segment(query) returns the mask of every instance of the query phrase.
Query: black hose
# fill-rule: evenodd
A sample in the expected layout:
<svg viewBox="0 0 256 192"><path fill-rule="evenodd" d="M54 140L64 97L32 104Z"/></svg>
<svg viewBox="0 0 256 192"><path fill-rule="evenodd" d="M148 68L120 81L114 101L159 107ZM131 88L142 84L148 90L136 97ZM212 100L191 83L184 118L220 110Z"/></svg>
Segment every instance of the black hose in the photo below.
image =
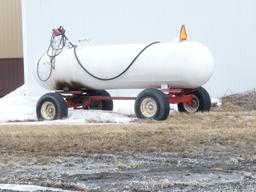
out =
<svg viewBox="0 0 256 192"><path fill-rule="evenodd" d="M92 77L99 80L104 81L108 81L113 80L118 78L128 71L129 69L139 57L146 49L155 44L161 43L159 42L154 42L152 43L151 43L141 50L138 54L127 67L126 69L119 74L113 77L109 78L104 78L98 77L94 75L85 68L79 59L77 55L77 50L76 52L77 46L74 47L74 54L78 63L84 71Z"/></svg>
<svg viewBox="0 0 256 192"><path fill-rule="evenodd" d="M53 34L50 41L50 44L46 52L42 55L37 63L37 75L40 81L45 82L49 80L52 74L52 72L55 68L55 64L56 58L61 53L67 42L68 42L72 49L73 47L74 49L74 54L77 61L81 68L89 75L94 78L98 80L104 81L108 81L113 80L118 78L128 71L129 69L135 62L144 51L151 46L157 44L161 42L154 42L149 44L141 50L128 66L127 65L126 69L119 74L113 77L109 78L104 78L98 77L89 72L83 65L79 59L77 53L76 48L77 50L77 45L72 44L65 35L66 34L63 34L57 47L56 49L53 45L53 41L54 42L56 36ZM47 53L48 57L50 58L50 62L51 66L50 69L49 74L46 79L42 79L39 73L39 65L41 60L45 53Z"/></svg>
<svg viewBox="0 0 256 192"><path fill-rule="evenodd" d="M43 56L46 54L44 53L48 53L46 52L48 51L44 52L40 58L37 63L37 75L39 80L43 82L45 82L49 80L52 74L53 66L51 62L50 70L48 76L44 79L43 80L39 73L39 65Z"/></svg>

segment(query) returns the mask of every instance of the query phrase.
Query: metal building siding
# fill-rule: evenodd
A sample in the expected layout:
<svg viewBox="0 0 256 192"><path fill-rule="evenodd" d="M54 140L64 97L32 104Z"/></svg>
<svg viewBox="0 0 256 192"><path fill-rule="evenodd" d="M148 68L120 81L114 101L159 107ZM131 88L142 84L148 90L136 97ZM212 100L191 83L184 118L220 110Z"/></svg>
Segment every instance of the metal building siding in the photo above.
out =
<svg viewBox="0 0 256 192"><path fill-rule="evenodd" d="M23 60L24 59L17 58L13 58L15 59L0 59L0 97L1 97L16 89L17 87L21 86L24 82Z"/></svg>
<svg viewBox="0 0 256 192"><path fill-rule="evenodd" d="M21 0L0 0L0 97L1 97L16 89L17 87L21 86L24 82L23 58L22 43L22 29L21 6Z"/></svg>
<svg viewBox="0 0 256 192"><path fill-rule="evenodd" d="M22 23L21 14L21 0L0 0L0 58L22 58L23 53L22 50L22 26L21 21Z"/></svg>

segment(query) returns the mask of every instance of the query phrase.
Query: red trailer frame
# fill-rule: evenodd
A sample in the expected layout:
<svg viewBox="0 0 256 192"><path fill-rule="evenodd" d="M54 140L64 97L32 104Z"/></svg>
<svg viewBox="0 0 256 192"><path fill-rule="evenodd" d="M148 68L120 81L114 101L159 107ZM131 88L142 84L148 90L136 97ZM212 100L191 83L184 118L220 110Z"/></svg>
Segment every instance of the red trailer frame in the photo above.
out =
<svg viewBox="0 0 256 192"><path fill-rule="evenodd" d="M136 100L136 97L122 97L102 96L91 96L85 91L68 91L70 92L62 91L55 91L65 99L68 108L81 109L88 109L91 103L92 103L96 101L109 100ZM186 104L192 105L193 103L193 97L189 94L195 91L195 89L187 89L171 88L169 89L161 89L161 91L165 94L168 99L168 102L171 104L188 103Z"/></svg>
<svg viewBox="0 0 256 192"><path fill-rule="evenodd" d="M39 120L53 120L66 118L68 115L68 108L81 109L104 110L113 110L113 100L135 100L134 110L137 117L141 119L154 119L159 121L167 119L169 115L170 108L169 104L178 104L178 111L183 112L194 113L199 111L204 112L210 111L211 107L211 100L209 94L204 88L200 87L195 89L180 89L176 88L162 89L161 90L152 88L145 89L136 97L113 97L109 95L109 93L104 90L71 91L64 90L53 93L48 93L44 95L38 100L36 110L37 116Z"/></svg>

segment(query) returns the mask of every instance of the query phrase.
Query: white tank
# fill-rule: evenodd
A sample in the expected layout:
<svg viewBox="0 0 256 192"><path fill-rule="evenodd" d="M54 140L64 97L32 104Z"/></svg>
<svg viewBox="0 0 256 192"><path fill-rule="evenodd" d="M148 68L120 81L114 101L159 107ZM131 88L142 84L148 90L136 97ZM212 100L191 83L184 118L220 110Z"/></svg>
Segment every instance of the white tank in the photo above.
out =
<svg viewBox="0 0 256 192"><path fill-rule="evenodd" d="M207 82L213 74L214 67L214 63L212 55L208 49L200 43L184 41L185 42L167 43L136 44L124 45L92 46L79 45L74 47L65 46L56 57L51 60L46 52L42 55L37 64L37 78L40 84L45 88L51 90L62 90L68 88L71 90L92 89L125 89L148 88L159 88L164 85L173 88L196 88L201 86Z"/></svg>

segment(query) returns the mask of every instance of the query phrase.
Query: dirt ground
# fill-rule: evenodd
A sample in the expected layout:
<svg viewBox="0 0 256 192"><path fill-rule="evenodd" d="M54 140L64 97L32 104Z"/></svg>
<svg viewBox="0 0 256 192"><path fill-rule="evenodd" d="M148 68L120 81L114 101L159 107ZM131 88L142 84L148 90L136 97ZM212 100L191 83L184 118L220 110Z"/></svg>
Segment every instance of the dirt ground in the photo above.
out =
<svg viewBox="0 0 256 192"><path fill-rule="evenodd" d="M117 191L143 192L160 191L231 191L256 191L256 112L222 112L217 110L216 112L192 114L173 113L167 121L160 122L152 121L137 121L127 124L113 124L109 123L101 124L94 123L81 125L34 125L20 124L0 125L0 184L29 184L50 187L72 191Z"/></svg>

